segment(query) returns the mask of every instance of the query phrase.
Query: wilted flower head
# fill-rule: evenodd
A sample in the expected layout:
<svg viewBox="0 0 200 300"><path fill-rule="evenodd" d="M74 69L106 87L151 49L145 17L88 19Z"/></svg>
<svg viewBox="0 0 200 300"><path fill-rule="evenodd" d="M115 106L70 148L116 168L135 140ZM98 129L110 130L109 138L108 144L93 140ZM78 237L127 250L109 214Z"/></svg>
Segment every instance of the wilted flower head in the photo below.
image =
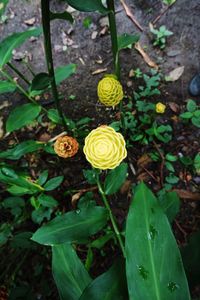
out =
<svg viewBox="0 0 200 300"><path fill-rule="evenodd" d="M68 136L62 136L57 139L54 145L54 149L57 155L64 158L73 157L78 151L79 145L77 141L77 140L72 137Z"/></svg>
<svg viewBox="0 0 200 300"><path fill-rule="evenodd" d="M162 104L164 103L158 102L156 105L156 111L157 113L161 113L161 114L165 112L166 106L167 105Z"/></svg>
<svg viewBox="0 0 200 300"><path fill-rule="evenodd" d="M103 169L101 170L109 169L113 169L118 166L127 155L127 152L125 146L125 141L122 135L118 133L111 127L103 125L91 131L85 140L85 144L83 150L86 158L94 168Z"/></svg>
<svg viewBox="0 0 200 300"><path fill-rule="evenodd" d="M97 91L99 99L100 102L106 106L116 106L123 98L124 97L122 85L120 83L117 79L115 79L113 75L108 75L101 79L98 84Z"/></svg>

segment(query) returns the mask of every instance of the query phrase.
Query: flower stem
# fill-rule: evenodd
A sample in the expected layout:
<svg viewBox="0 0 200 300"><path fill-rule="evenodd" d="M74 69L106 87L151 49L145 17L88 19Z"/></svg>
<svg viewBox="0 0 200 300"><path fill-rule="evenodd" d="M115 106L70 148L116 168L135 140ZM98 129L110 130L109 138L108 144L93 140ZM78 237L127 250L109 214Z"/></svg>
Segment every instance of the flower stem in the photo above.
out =
<svg viewBox="0 0 200 300"><path fill-rule="evenodd" d="M96 177L98 189L100 193L105 206L108 211L110 219L111 222L117 239L118 239L119 244L123 254L124 258L126 257L125 250L125 248L122 240L120 231L119 230L111 209L109 203L107 199L104 191L101 185L99 175L97 172Z"/></svg>
<svg viewBox="0 0 200 300"><path fill-rule="evenodd" d="M63 125L67 130L67 125L66 125L64 116L60 105L60 101L57 88L55 77L54 66L53 62L52 49L51 41L50 20L50 5L49 0L41 0L42 21L43 30L44 36L44 43L46 60L48 72L51 80L51 84L52 92L56 106L57 109L60 116L62 120Z"/></svg>
<svg viewBox="0 0 200 300"><path fill-rule="evenodd" d="M30 85L30 81L28 81L24 75L11 63L9 61L7 64L20 78L29 85Z"/></svg>
<svg viewBox="0 0 200 300"><path fill-rule="evenodd" d="M116 24L115 13L115 9L114 0L106 0L107 2L107 7L109 10L108 16L109 20L109 24L111 37L112 47L113 57L115 70L115 74L117 77L119 81L120 79L120 69L118 49L117 29Z"/></svg>

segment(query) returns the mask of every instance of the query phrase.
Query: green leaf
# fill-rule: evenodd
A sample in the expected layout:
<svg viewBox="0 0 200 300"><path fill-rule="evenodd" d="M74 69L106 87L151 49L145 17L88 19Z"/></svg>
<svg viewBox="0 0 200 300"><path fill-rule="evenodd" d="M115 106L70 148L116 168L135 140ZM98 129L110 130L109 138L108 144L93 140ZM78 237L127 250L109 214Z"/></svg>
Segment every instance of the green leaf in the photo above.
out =
<svg viewBox="0 0 200 300"><path fill-rule="evenodd" d="M192 117L192 124L197 127L200 128L200 117L196 118L197 117Z"/></svg>
<svg viewBox="0 0 200 300"><path fill-rule="evenodd" d="M176 192L166 192L160 200L160 203L163 209L163 210L166 214L170 223L171 222L174 220L180 209L180 200Z"/></svg>
<svg viewBox="0 0 200 300"><path fill-rule="evenodd" d="M58 289L61 300L68 300L66 299L74 300L78 300L84 290L89 284L91 281L90 277L84 266L73 248L70 244L64 244L60 245L52 246L52 266L53 276Z"/></svg>
<svg viewBox="0 0 200 300"><path fill-rule="evenodd" d="M87 299L96 300L104 300L102 299L111 300L128 300L127 289L125 272L125 268L123 263L122 262L118 262L113 265L109 270L93 280L87 287L84 291L82 295L79 300L89 300Z"/></svg>
<svg viewBox="0 0 200 300"><path fill-rule="evenodd" d="M176 158L178 157L169 153L167 153L166 158L168 161L173 162L177 161L178 158Z"/></svg>
<svg viewBox="0 0 200 300"><path fill-rule="evenodd" d="M55 177L49 180L45 183L44 188L46 191L50 191L55 189L60 186L60 185L62 182L64 178L64 176L58 176L56 177Z"/></svg>
<svg viewBox="0 0 200 300"><path fill-rule="evenodd" d="M3 202L3 207L6 208L24 207L25 206L25 202L23 198L19 197L10 197L6 198Z"/></svg>
<svg viewBox="0 0 200 300"><path fill-rule="evenodd" d="M168 177L167 175L165 179L167 183L174 184L178 183L179 179L180 178L176 176L172 173L170 173Z"/></svg>
<svg viewBox="0 0 200 300"><path fill-rule="evenodd" d="M126 163L121 163L120 165L113 170L109 171L108 175L107 175L105 180L105 184L104 191L105 189L105 194L109 195L113 194L118 191L126 179L128 166Z"/></svg>
<svg viewBox="0 0 200 300"><path fill-rule="evenodd" d="M44 144L41 142L36 141L32 140L30 140L21 143L11 149L9 149L5 151L0 153L0 158L10 159L11 160L17 160L21 158L24 155L28 153L34 152L38 150L43 148Z"/></svg>
<svg viewBox="0 0 200 300"><path fill-rule="evenodd" d="M57 206L58 204L58 203L52 196L44 194L40 194L40 197L39 195L38 200L39 204L40 204L45 207L53 208Z"/></svg>
<svg viewBox="0 0 200 300"><path fill-rule="evenodd" d="M43 72L44 73L40 73L36 75L33 79L31 84L30 89L31 93L33 91L42 91L48 88L50 84L51 80L48 74Z"/></svg>
<svg viewBox="0 0 200 300"><path fill-rule="evenodd" d="M67 242L81 242L85 239L101 230L106 224L108 218L108 214L106 209L102 207L91 207L79 209L76 211L72 211L64 214L55 218L50 222L39 229L35 232L32 238L35 241L41 244L48 245L52 245L59 244Z"/></svg>
<svg viewBox="0 0 200 300"><path fill-rule="evenodd" d="M26 231L28 232L23 232L16 234L13 238L11 242L11 247L14 248L30 249L31 248L32 250L35 245L30 239L32 235L32 232L30 232Z"/></svg>
<svg viewBox="0 0 200 300"><path fill-rule="evenodd" d="M183 119L188 119L192 118L193 114L194 113L189 112L185 112L185 113L180 114L180 117Z"/></svg>
<svg viewBox="0 0 200 300"><path fill-rule="evenodd" d="M0 94L7 93L11 93L15 91L16 89L16 85L7 81L0 81Z"/></svg>
<svg viewBox="0 0 200 300"><path fill-rule="evenodd" d="M2 16L4 12L9 1L10 0L0 0L0 18Z"/></svg>
<svg viewBox="0 0 200 300"><path fill-rule="evenodd" d="M12 132L23 127L24 126L30 124L39 114L41 110L41 106L35 104L29 103L17 107L12 111L11 112L7 120L6 125L6 131L8 132Z"/></svg>
<svg viewBox="0 0 200 300"><path fill-rule="evenodd" d="M58 13L50 12L50 17L51 21L57 19L66 20L70 22L71 23L75 22L74 21L74 18L73 17L69 12L65 11L66 12Z"/></svg>
<svg viewBox="0 0 200 300"><path fill-rule="evenodd" d="M5 38L0 44L0 68L1 68L8 62L9 62L12 56L12 51L16 48L20 46L25 40L32 36L38 36L41 34L42 30L41 28L35 28L19 33L14 33Z"/></svg>
<svg viewBox="0 0 200 300"><path fill-rule="evenodd" d="M199 173L200 175L200 153L197 153L194 159L194 167L198 175Z"/></svg>
<svg viewBox="0 0 200 300"><path fill-rule="evenodd" d="M133 44L134 44L139 41L139 36L137 35L130 35L125 33L119 36L118 37L118 51L119 51L128 47Z"/></svg>
<svg viewBox="0 0 200 300"><path fill-rule="evenodd" d="M40 208L33 211L31 216L34 223L39 224L40 224L46 219L48 221L50 220L51 216L51 215L53 211L51 208L47 208L42 206Z"/></svg>
<svg viewBox="0 0 200 300"><path fill-rule="evenodd" d="M196 110L197 106L196 102L194 100L190 99L189 99L187 103L187 107L186 105L188 112L194 112Z"/></svg>
<svg viewBox="0 0 200 300"><path fill-rule="evenodd" d="M39 176L38 180L37 181L38 184L42 186L46 181L48 177L48 170L44 170Z"/></svg>
<svg viewBox="0 0 200 300"><path fill-rule="evenodd" d="M76 72L76 65L74 64L69 64L65 66L61 66L55 69L55 76L56 84L58 85L64 80L68 78Z"/></svg>
<svg viewBox="0 0 200 300"><path fill-rule="evenodd" d="M97 11L103 14L104 14L108 13L108 9L104 6L103 5L101 0L70 0L66 0L69 5L76 9L80 11L87 12Z"/></svg>
<svg viewBox="0 0 200 300"><path fill-rule="evenodd" d="M104 245L110 240L114 238L115 238L115 236L113 232L108 232L110 233L107 233L103 236L102 236L97 239L93 241L92 242L90 245L90 247L99 249L103 248Z"/></svg>
<svg viewBox="0 0 200 300"><path fill-rule="evenodd" d="M50 109L49 108L48 113L47 115L49 119L53 122L57 124L62 124L62 120L58 113L59 112L55 109Z"/></svg>
<svg viewBox="0 0 200 300"><path fill-rule="evenodd" d="M180 253L167 218L154 195L146 186L144 183L140 183L136 190L135 195L130 207L127 220L126 229L126 243L125 247L126 251L126 271L128 284L129 296L129 300L139 299L152 300L175 300L180 299L189 300L190 298L189 291L186 278L181 259Z"/></svg>

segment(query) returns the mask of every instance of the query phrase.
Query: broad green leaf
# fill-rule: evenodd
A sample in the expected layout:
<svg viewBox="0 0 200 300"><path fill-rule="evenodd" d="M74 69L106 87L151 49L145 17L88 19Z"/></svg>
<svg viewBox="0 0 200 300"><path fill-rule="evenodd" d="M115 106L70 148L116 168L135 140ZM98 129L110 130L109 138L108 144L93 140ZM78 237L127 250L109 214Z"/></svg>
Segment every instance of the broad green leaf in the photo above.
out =
<svg viewBox="0 0 200 300"><path fill-rule="evenodd" d="M190 99L189 99L186 106L189 113L190 112L194 112L196 110L197 106L196 102L194 100Z"/></svg>
<svg viewBox="0 0 200 300"><path fill-rule="evenodd" d="M30 89L31 93L33 91L42 91L49 87L50 83L50 78L48 74L43 72L44 73L40 73L36 75L33 79L31 84Z"/></svg>
<svg viewBox="0 0 200 300"><path fill-rule="evenodd" d="M130 35L125 33L119 36L118 37L118 51L119 51L128 47L133 44L134 44L139 41L139 36L137 35Z"/></svg>
<svg viewBox="0 0 200 300"><path fill-rule="evenodd" d="M32 238L35 241L41 244L48 245L52 245L59 244L67 242L71 243L72 242L81 242L85 239L101 230L106 224L108 218L108 214L106 209L102 207L91 207L79 209L76 211L72 211L64 214L55 218L47 224L43 226L35 232Z"/></svg>
<svg viewBox="0 0 200 300"><path fill-rule="evenodd" d="M7 93L11 93L15 91L16 89L16 85L7 81L0 81L0 94Z"/></svg>
<svg viewBox="0 0 200 300"><path fill-rule="evenodd" d="M65 66L61 66L55 69L55 76L56 84L58 85L64 80L68 78L76 72L76 65L74 64L69 64Z"/></svg>
<svg viewBox="0 0 200 300"><path fill-rule="evenodd" d="M19 197L10 197L6 198L3 202L3 207L6 208L24 207L25 206L25 202L23 198Z"/></svg>
<svg viewBox="0 0 200 300"><path fill-rule="evenodd" d="M189 112L185 112L185 113L180 114L180 117L184 119L188 119L192 118L193 114L194 113Z"/></svg>
<svg viewBox="0 0 200 300"><path fill-rule="evenodd" d="M27 104L26 104L19 106L12 111L11 112L7 120L6 125L6 131L8 132L12 132L23 127L24 126L30 124L39 114L41 110L41 106L35 104L29 103Z"/></svg>
<svg viewBox="0 0 200 300"><path fill-rule="evenodd" d="M50 109L49 108L48 113L47 115L49 119L53 122L57 124L62 124L62 120L58 113L59 112L55 109Z"/></svg>
<svg viewBox="0 0 200 300"><path fill-rule="evenodd" d="M5 38L4 40L0 42L0 68L1 68L8 62L9 62L12 56L12 51L16 48L20 46L25 40L32 36L38 36L41 34L42 30L41 28L33 28L35 29L30 29L26 31L19 33L14 33Z"/></svg>
<svg viewBox="0 0 200 300"><path fill-rule="evenodd" d="M200 152L198 153L197 153L194 159L194 167L198 175L200 175Z"/></svg>
<svg viewBox="0 0 200 300"><path fill-rule="evenodd" d="M127 288L125 272L125 267L123 263L122 262L118 262L113 265L109 270L98 277L91 282L84 291L82 295L79 300L89 300L87 299L96 300L127 300L128 298L127 292Z"/></svg>
<svg viewBox="0 0 200 300"><path fill-rule="evenodd" d="M58 176L56 177L55 177L49 180L45 183L44 188L46 191L50 191L56 189L62 182L64 178L63 176Z"/></svg>
<svg viewBox="0 0 200 300"><path fill-rule="evenodd" d="M73 17L69 12L65 11L66 12L58 13L50 12L50 17L51 21L56 19L60 19L70 21L68 22L72 23L74 22L74 18Z"/></svg>
<svg viewBox="0 0 200 300"><path fill-rule="evenodd" d="M53 276L58 289L61 300L78 300L84 290L89 284L92 281L89 275L81 261L77 255L71 244L63 244L61 245L56 245L52 247L52 266Z"/></svg>
<svg viewBox="0 0 200 300"><path fill-rule="evenodd" d="M125 181L126 180L128 165L125 163L121 163L120 165L113 170L109 171L108 175L106 176L104 190L105 190L105 194L110 195L118 191L119 189Z"/></svg>
<svg viewBox="0 0 200 300"><path fill-rule="evenodd" d="M38 200L39 204L40 204L45 207L53 208L57 206L58 204L58 203L52 196L44 194L40 194L40 197L39 195Z"/></svg>
<svg viewBox="0 0 200 300"><path fill-rule="evenodd" d="M36 151L43 148L44 144L44 143L32 140L30 140L21 143L11 149L9 149L5 151L0 153L0 158L10 159L11 160L16 160L20 159L23 155Z"/></svg>
<svg viewBox="0 0 200 300"><path fill-rule="evenodd" d="M174 220L180 209L180 200L176 192L166 192L163 196L161 200L160 198L160 203L164 211L168 218L169 222L172 222Z"/></svg>
<svg viewBox="0 0 200 300"><path fill-rule="evenodd" d="M67 3L74 8L80 11L87 12L97 11L104 14L108 13L108 9L104 6L103 5L101 0L70 0L66 0Z"/></svg>
<svg viewBox="0 0 200 300"><path fill-rule="evenodd" d="M0 182L2 182L6 184L24 189L24 193L25 191L29 194L41 191L43 191L43 188L36 184L32 182L29 178L29 177L18 175L13 169L9 168L3 167L1 168L0 169ZM22 191L17 194L20 195Z"/></svg>
<svg viewBox="0 0 200 300"><path fill-rule="evenodd" d="M129 294L129 299L132 300L139 299L152 300L175 300L180 299L189 300L190 298L188 286L179 250L167 218L154 195L143 182L137 188L129 210L126 226L126 243L125 247L126 251L126 270Z"/></svg>
<svg viewBox="0 0 200 300"><path fill-rule="evenodd" d="M38 181L37 179L37 183L40 185L42 185L47 181L48 175L48 170L44 170L39 176Z"/></svg>
<svg viewBox="0 0 200 300"><path fill-rule="evenodd" d="M13 240L12 238L11 244L12 248L16 248L29 249L31 248L32 249L34 248L36 244L31 241L30 239L32 235L32 232L28 232L29 231L25 232L22 232L14 235Z"/></svg>
<svg viewBox="0 0 200 300"><path fill-rule="evenodd" d="M0 0L0 18L2 16L4 12L9 1L10 0Z"/></svg>
<svg viewBox="0 0 200 300"><path fill-rule="evenodd" d="M200 115L198 118L194 117L193 116L191 120L193 125L199 128L200 128Z"/></svg>

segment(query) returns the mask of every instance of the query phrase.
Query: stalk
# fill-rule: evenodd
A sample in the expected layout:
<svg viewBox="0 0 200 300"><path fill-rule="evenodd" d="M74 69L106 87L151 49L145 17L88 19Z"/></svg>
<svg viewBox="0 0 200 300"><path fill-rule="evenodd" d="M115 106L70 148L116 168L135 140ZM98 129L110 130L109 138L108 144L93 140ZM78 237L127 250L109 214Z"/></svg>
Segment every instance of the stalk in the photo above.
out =
<svg viewBox="0 0 200 300"><path fill-rule="evenodd" d="M7 64L20 78L29 85L30 85L30 81L28 81L24 75L12 64L9 62Z"/></svg>
<svg viewBox="0 0 200 300"><path fill-rule="evenodd" d="M115 72L116 77L117 75L118 80L120 80L120 68L118 50L118 46L117 31L115 15L115 9L114 0L107 0L107 7L109 10L108 16L109 20L109 24L111 37L112 49L114 64Z"/></svg>
<svg viewBox="0 0 200 300"><path fill-rule="evenodd" d="M117 239L118 239L119 244L124 257L125 259L126 255L124 245L122 240L120 231L119 230L111 209L108 201L104 191L101 185L99 177L99 174L96 175L98 189L100 193L105 206L108 211L110 219L111 222Z"/></svg>
<svg viewBox="0 0 200 300"><path fill-rule="evenodd" d="M50 23L50 7L49 0L41 0L42 21L42 24L44 36L44 40L45 54L48 72L51 80L51 84L52 92L56 106L56 107L61 118L63 123L63 125L67 130L67 128L62 110L60 104L60 102L57 88L56 83L54 70L54 66L52 52L51 38Z"/></svg>

